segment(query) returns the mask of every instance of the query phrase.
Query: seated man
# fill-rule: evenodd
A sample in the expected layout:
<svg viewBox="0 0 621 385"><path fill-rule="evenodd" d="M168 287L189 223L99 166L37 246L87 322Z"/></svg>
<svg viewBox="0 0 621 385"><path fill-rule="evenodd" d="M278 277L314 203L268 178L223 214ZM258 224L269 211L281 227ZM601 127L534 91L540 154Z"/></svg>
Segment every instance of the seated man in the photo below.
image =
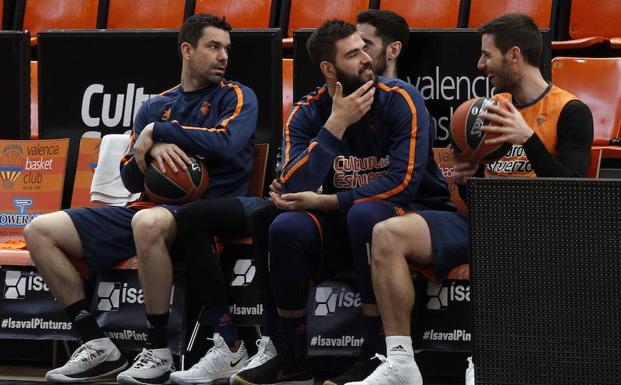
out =
<svg viewBox="0 0 621 385"><path fill-rule="evenodd" d="M310 57L320 69L327 84L308 95L295 105L284 132L283 165L280 179L282 194L273 191L270 195L276 206L285 211L274 220L269 231L269 268L270 280L279 314L281 348L276 357L257 367L242 371L232 377L231 383L244 385L267 384L313 384L314 377L306 357L306 306L310 281L317 277L326 276L349 265L351 256L361 294L365 319L365 339L375 344L383 339L371 283L369 260L371 230L376 223L409 210L440 210L451 214L457 209L450 201L447 186L434 160L432 146L435 135L422 97L415 87L402 81L374 75L365 43L353 25L339 20L325 22L306 43ZM322 194L315 193L320 187L324 188ZM420 378L420 374L414 373L411 378Z"/></svg>
<svg viewBox="0 0 621 385"><path fill-rule="evenodd" d="M584 177L587 171L590 148L593 138L593 122L589 108L574 96L544 80L538 67L543 43L538 28L530 17L518 14L508 14L492 20L480 28L482 45L478 68L486 72L497 92L507 92L501 95L507 108L488 106L489 111L481 116L494 122L495 126L483 126L481 130L500 134L489 143L509 143L514 146L504 157L494 163L486 164L457 162L454 167L456 182L465 198L465 181L479 171L477 176L568 177ZM414 290L407 264L432 265L439 278L443 277L442 273L462 262L463 256L468 250L468 229L465 217L459 224L444 222L433 222L420 212L412 212L402 217L390 219L375 226L372 245L372 266L373 284L387 339L399 340L401 348L412 351L410 335L410 316L414 302ZM364 381L351 384L414 384L404 378L407 372L417 368L412 355L406 360L392 356L389 349L387 361ZM467 373L467 385L474 385L474 372L472 368ZM510 165L519 165L525 162L528 166L509 170Z"/></svg>
<svg viewBox="0 0 621 385"><path fill-rule="evenodd" d="M144 384L164 384L173 370L171 353L167 346L166 336L172 279L172 267L169 253L176 239L175 206L155 206L143 195L141 200L126 207L104 207L71 209L38 217L26 227L25 234L31 255L51 291L62 305L79 334L83 343L64 366L46 373L46 380L54 382L78 382L93 381L121 371L129 365L115 344L106 337L94 318L86 301L81 279L71 260L84 259L92 276L118 262L136 255L139 262L139 275L144 294L149 331L149 346L137 358L131 367L117 376L119 383ZM137 114L128 152L121 161L121 176L124 184L131 193L144 191L144 173L150 159L174 172L186 168L190 161L187 154L194 154L205 158L210 174L209 185L202 198L243 196L247 192L252 166L253 140L257 118L257 101L254 92L243 85L223 79L228 63L231 26L221 18L212 15L198 14L186 19L179 32L179 44L182 61L181 85L143 103ZM243 359L247 354L242 344L236 354Z"/></svg>
<svg viewBox="0 0 621 385"><path fill-rule="evenodd" d="M396 78L398 59L402 51L408 45L409 37L409 31L407 23L402 17L390 11L370 9L360 12L357 16L357 30L360 34L365 44L365 51L370 57L374 73L389 78ZM263 336L268 336L273 340L278 338L278 316L277 309L271 290L267 263L269 227L276 216L285 211L276 207L270 200L253 211L248 219L253 237L254 253L257 263L257 276L261 285L261 292L263 300ZM385 346L382 339L375 338L365 342L362 347L362 353L356 363L346 371L338 376L325 381L323 385L342 385L350 381L363 379L375 369L380 363L379 359L371 359L377 353L385 355ZM282 193L279 181L274 181L270 188L275 192ZM367 315L372 319L376 319L377 312ZM365 307L365 310L373 311L371 307Z"/></svg>

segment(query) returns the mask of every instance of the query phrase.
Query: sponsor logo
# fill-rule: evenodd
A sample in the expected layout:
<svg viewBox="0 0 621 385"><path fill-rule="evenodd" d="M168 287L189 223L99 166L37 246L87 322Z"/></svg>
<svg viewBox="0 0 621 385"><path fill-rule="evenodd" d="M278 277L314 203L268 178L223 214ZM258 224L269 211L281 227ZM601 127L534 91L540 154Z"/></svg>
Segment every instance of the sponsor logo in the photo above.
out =
<svg viewBox="0 0 621 385"><path fill-rule="evenodd" d="M142 103L155 95L145 94L143 87L136 88L135 83L128 83L124 94L117 94L115 95L104 93L104 84L91 84L85 89L82 100L81 115L84 124L89 127L97 127L101 124L106 127L114 128L122 124L123 127L130 127L133 120L139 108ZM94 100L101 103L102 107L100 111L91 116L91 105ZM114 104L114 110L112 110L112 104Z"/></svg>
<svg viewBox="0 0 621 385"><path fill-rule="evenodd" d="M25 210L33 205L33 199L29 198L13 198L13 206L20 211L17 213L0 213L0 227L21 227L25 226L33 220L33 219L40 214L34 213L26 213Z"/></svg>
<svg viewBox="0 0 621 385"><path fill-rule="evenodd" d="M429 298L427 304L427 309L432 310L441 310L445 309L453 302L470 302L470 286L448 281L451 282L446 285L428 282L426 292Z"/></svg>
<svg viewBox="0 0 621 385"><path fill-rule="evenodd" d="M337 156L333 163L334 174L333 179L333 183L336 188L350 189L365 185L382 176L387 174L387 170L390 165L390 157L379 158L375 156L360 158L353 156Z"/></svg>
<svg viewBox="0 0 621 385"><path fill-rule="evenodd" d="M234 367L240 363L240 361L242 361L245 357L241 356L243 357L241 357L236 361L231 361L230 364L231 367Z"/></svg>
<svg viewBox="0 0 621 385"><path fill-rule="evenodd" d="M15 182L19 177L23 171L24 167L24 161L23 157L24 151L21 145L15 143L11 143L4 146L0 155L0 176L4 188L12 188Z"/></svg>
<svg viewBox="0 0 621 385"><path fill-rule="evenodd" d="M346 335L338 337L332 338L323 337L320 335L311 337L310 346L323 347L360 347L364 341L364 337L358 337L351 335Z"/></svg>
<svg viewBox="0 0 621 385"><path fill-rule="evenodd" d="M261 316L263 313L263 304L258 304L254 306L239 306L235 304L234 304L230 306L230 310L231 314L239 316L251 315L255 316Z"/></svg>
<svg viewBox="0 0 621 385"><path fill-rule="evenodd" d="M111 312L118 311L122 304L144 304L143 289L130 286L127 282L105 282L101 281L97 288L97 310ZM172 305L174 294L174 285L171 290L170 303Z"/></svg>
<svg viewBox="0 0 621 385"><path fill-rule="evenodd" d="M426 330L423 334L423 340L426 341L467 341L465 342L471 341L471 334L465 330L457 330L442 332L435 331L434 328L430 330Z"/></svg>
<svg viewBox="0 0 621 385"><path fill-rule="evenodd" d="M26 329L49 330L71 330L72 326L71 322L67 322L47 320L43 318L32 318L25 320L17 320L11 317L2 319L0 324L2 329Z"/></svg>
<svg viewBox="0 0 621 385"><path fill-rule="evenodd" d="M394 347L389 351L394 352L406 352L406 350L402 345L398 345Z"/></svg>
<svg viewBox="0 0 621 385"><path fill-rule="evenodd" d="M4 298L13 300L26 298L28 292L34 292L49 291L49 288L45 284L42 277L38 273L16 270L7 270L6 273L4 283L4 291L3 296Z"/></svg>
<svg viewBox="0 0 621 385"><path fill-rule="evenodd" d="M234 287L247 286L251 284L254 279L256 272L256 268L252 260L248 259L240 259L236 261L233 271L233 277L231 282L231 286Z"/></svg>
<svg viewBox="0 0 621 385"><path fill-rule="evenodd" d="M314 316L332 316L336 312L337 308L341 308L360 307L361 303L360 294L352 291L352 290L346 287L327 287L321 286L316 289L315 297Z"/></svg>
<svg viewBox="0 0 621 385"><path fill-rule="evenodd" d="M115 340L134 341L139 341L146 342L148 338L147 332L137 332L136 330L127 329L119 331L107 331L103 333L110 338Z"/></svg>

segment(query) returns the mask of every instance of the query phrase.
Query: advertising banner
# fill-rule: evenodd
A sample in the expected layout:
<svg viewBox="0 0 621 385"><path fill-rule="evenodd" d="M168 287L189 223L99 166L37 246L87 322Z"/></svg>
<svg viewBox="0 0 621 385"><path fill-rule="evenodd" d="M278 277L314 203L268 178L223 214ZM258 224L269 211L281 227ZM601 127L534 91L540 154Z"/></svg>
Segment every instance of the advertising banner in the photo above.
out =
<svg viewBox="0 0 621 385"><path fill-rule="evenodd" d="M93 309L98 323L109 337L122 349L139 351L143 349L147 340L147 321L145 313L143 291L139 283L137 271L129 269L124 270L110 269L100 274L95 288L93 299ZM168 325L168 345L174 355L183 352L185 342L185 272L174 272L173 285L171 292L170 313Z"/></svg>
<svg viewBox="0 0 621 385"><path fill-rule="evenodd" d="M413 341L415 349L420 350L451 351L462 351L467 352L471 351L472 329L472 311L470 301L470 282L462 280L446 280L441 283L435 283L418 278L415 282L416 292L416 302L412 319L413 327Z"/></svg>
<svg viewBox="0 0 621 385"><path fill-rule="evenodd" d="M78 340L78 335L74 330L62 307L55 299L34 267L18 266L0 266L0 282L2 286L2 297L0 301L0 338L15 339L63 340Z"/></svg>
<svg viewBox="0 0 621 385"><path fill-rule="evenodd" d="M40 214L56 211L60 208L65 171L67 152L69 142L66 138L58 140L0 140L0 235L4 238L22 238L23 228L33 219Z"/></svg>
<svg viewBox="0 0 621 385"><path fill-rule="evenodd" d="M353 290L350 283L337 281L326 281L312 288L309 294L307 319L308 351L310 356L324 356L328 355L343 356L358 355L363 342L361 300L359 292Z"/></svg>
<svg viewBox="0 0 621 385"><path fill-rule="evenodd" d="M225 277L228 277L228 281L229 285L228 289L230 301L230 310L236 325L261 325L262 321L263 307L259 284L257 274L257 267L252 255L252 249L251 245L225 245L223 253L220 259Z"/></svg>

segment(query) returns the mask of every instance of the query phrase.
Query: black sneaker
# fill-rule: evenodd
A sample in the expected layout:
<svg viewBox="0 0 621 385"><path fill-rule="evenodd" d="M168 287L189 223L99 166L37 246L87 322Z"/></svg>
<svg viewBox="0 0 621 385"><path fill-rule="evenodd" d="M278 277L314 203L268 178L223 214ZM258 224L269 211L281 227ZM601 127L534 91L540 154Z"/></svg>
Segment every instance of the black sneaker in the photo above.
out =
<svg viewBox="0 0 621 385"><path fill-rule="evenodd" d="M377 355L373 356L364 355L360 357L352 367L344 373L335 378L324 381L323 385L343 385L347 383L361 381L368 377L382 362Z"/></svg>
<svg viewBox="0 0 621 385"><path fill-rule="evenodd" d="M247 370L243 370L231 377L230 385L314 385L314 379L313 372L307 359L294 359L284 355L278 354L273 358L261 365Z"/></svg>

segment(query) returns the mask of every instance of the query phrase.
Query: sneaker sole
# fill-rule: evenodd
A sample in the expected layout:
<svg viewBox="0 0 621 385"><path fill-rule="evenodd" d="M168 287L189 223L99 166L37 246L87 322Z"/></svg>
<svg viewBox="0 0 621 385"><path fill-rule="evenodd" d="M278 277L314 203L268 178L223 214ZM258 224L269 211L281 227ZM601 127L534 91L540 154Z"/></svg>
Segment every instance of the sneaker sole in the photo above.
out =
<svg viewBox="0 0 621 385"><path fill-rule="evenodd" d="M327 381L324 381L323 385L341 385L339 384L338 384L330 380L325 380Z"/></svg>
<svg viewBox="0 0 621 385"><path fill-rule="evenodd" d="M140 381L133 377L129 376L123 376L119 375L116 379L119 384L140 385L157 385L168 384L169 382L169 376L168 378L167 376L165 381L159 381L156 379L152 380L154 381L148 382L144 381L146 379L142 379L143 381Z"/></svg>
<svg viewBox="0 0 621 385"><path fill-rule="evenodd" d="M217 383L229 384L230 377L239 372L239 369L223 373L219 377L215 378L211 377L211 378L207 377L187 379L178 377L171 373L169 380L171 384L178 385L210 384L219 384Z"/></svg>
<svg viewBox="0 0 621 385"><path fill-rule="evenodd" d="M77 378L73 377L69 377L63 374L46 374L45 378L47 382L73 383L82 382L94 382L104 378L109 377L122 371L128 367L128 363L126 361L123 365L111 371L97 376L91 377L83 377Z"/></svg>
<svg viewBox="0 0 621 385"><path fill-rule="evenodd" d="M314 385L314 379L309 380L297 381L282 382L272 383L256 383L245 380L237 376L233 376L230 381L230 385Z"/></svg>

